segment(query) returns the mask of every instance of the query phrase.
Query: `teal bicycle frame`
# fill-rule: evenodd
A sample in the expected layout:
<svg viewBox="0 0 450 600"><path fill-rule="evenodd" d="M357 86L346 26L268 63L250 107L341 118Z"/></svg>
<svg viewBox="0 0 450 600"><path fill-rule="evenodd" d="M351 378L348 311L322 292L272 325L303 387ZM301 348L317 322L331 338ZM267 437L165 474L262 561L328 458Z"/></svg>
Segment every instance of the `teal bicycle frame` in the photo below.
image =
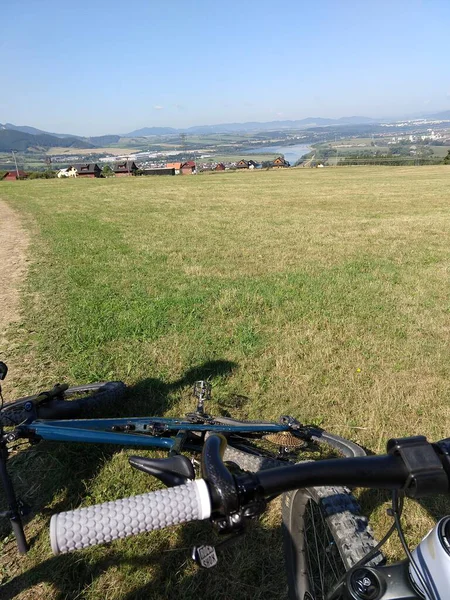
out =
<svg viewBox="0 0 450 600"><path fill-rule="evenodd" d="M289 425L279 424L248 424L244 423L233 425L206 423L199 423L173 418L139 418L83 419L59 420L38 420L19 426L15 429L21 438L30 438L62 442L101 443L126 446L159 448L169 450L175 445L177 432L207 432L229 434L273 433L287 431L291 429ZM165 437L164 433L173 432L173 437Z"/></svg>

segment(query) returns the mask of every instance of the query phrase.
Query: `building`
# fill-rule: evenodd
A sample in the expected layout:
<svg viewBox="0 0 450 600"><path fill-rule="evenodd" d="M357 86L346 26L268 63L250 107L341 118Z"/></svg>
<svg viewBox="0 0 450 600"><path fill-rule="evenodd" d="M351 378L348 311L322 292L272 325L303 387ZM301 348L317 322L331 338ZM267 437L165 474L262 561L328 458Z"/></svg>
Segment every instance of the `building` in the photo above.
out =
<svg viewBox="0 0 450 600"><path fill-rule="evenodd" d="M249 167L249 162L243 159L236 164L236 168L239 169L248 169Z"/></svg>
<svg viewBox="0 0 450 600"><path fill-rule="evenodd" d="M259 168L261 166L253 160L249 160L248 163L248 168L251 169Z"/></svg>
<svg viewBox="0 0 450 600"><path fill-rule="evenodd" d="M79 164L73 165L73 169L75 169L78 177L82 177L95 178L102 177L102 171L100 167L96 164L92 163L86 163L84 164Z"/></svg>
<svg viewBox="0 0 450 600"><path fill-rule="evenodd" d="M187 161L181 165L181 174L185 175L188 174L195 174L196 172L196 165L194 161Z"/></svg>
<svg viewBox="0 0 450 600"><path fill-rule="evenodd" d="M161 167L163 168L142 169L139 174L144 176L149 175L170 175L174 176L176 173L176 169L174 168L167 168Z"/></svg>
<svg viewBox="0 0 450 600"><path fill-rule="evenodd" d="M134 161L124 161L126 162L116 163L113 169L116 177L121 176L127 176L136 175L137 167Z"/></svg>
<svg viewBox="0 0 450 600"><path fill-rule="evenodd" d="M247 160L242 159L236 164L236 168L239 169L251 169L260 168L260 164L251 159L247 161Z"/></svg>
<svg viewBox="0 0 450 600"><path fill-rule="evenodd" d="M3 181L11 181L19 179L26 178L27 177L27 173L21 170L17 170L17 172L14 168L14 170L6 172L6 173L2 178Z"/></svg>
<svg viewBox="0 0 450 600"><path fill-rule="evenodd" d="M283 158L285 157L277 157L273 162L272 166L274 167L272 168L283 168L290 167L290 163Z"/></svg>
<svg viewBox="0 0 450 600"><path fill-rule="evenodd" d="M180 174L181 170L182 163L180 162L171 162L173 163L168 163L166 164L166 168L173 169L175 169L175 173L176 175Z"/></svg>
<svg viewBox="0 0 450 600"><path fill-rule="evenodd" d="M219 163L214 167L214 171L225 171L225 165L223 163Z"/></svg>

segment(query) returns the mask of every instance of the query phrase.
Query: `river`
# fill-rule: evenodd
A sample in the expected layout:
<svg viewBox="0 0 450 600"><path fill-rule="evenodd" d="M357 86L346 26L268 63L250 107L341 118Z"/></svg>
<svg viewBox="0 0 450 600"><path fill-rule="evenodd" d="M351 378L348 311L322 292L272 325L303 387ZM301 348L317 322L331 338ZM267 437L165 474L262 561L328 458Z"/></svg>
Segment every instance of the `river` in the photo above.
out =
<svg viewBox="0 0 450 600"><path fill-rule="evenodd" d="M284 155L285 159L292 165L296 162L303 156L311 151L311 147L304 145L297 144L299 145L283 146L263 146L250 149L245 151L244 154L269 154L273 153L277 154Z"/></svg>

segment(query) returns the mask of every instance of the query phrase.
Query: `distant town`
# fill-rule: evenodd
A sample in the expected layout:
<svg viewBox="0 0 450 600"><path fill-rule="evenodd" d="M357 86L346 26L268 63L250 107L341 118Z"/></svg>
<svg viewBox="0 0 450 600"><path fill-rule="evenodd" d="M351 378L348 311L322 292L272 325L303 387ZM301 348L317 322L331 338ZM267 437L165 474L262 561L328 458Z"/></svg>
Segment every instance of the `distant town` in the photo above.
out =
<svg viewBox="0 0 450 600"><path fill-rule="evenodd" d="M238 124L217 127L222 130L216 132L200 127L186 133L168 128L147 128L124 135L112 135L84 138L62 134L49 134L29 126L20 127L10 124L0 125L0 174L19 170L24 173L45 172L61 177L74 168L80 173L79 165L95 165L106 176L121 175L120 164L133 165L132 169L126 169L127 174L172 174L198 173L206 171L237 170L243 168L285 168L289 166L337 166L349 164L437 164L445 160L450 150L450 112L442 113L442 118L432 117L381 123L368 118L349 118L328 124L326 119L306 119L301 122L275 122L268 124L242 124L243 131L237 131ZM277 159L283 161L282 165L276 163Z"/></svg>
<svg viewBox="0 0 450 600"><path fill-rule="evenodd" d="M108 163L101 168L97 163L81 163L68 166L52 172L52 177L60 178L96 178L134 176L194 175L201 171L214 171L218 172L232 169L237 170L250 169L262 169L262 164L251 160L242 159L236 163L231 163L227 165L223 163L209 164L202 167L194 161L166 163L162 166L143 168L142 164L138 167L135 161L130 160L115 162L112 168ZM17 167L0 174L0 179L5 181L20 180L31 178L39 173L28 173ZM265 168L282 169L290 167L290 163L282 157L277 157ZM45 171L41 173L45 176Z"/></svg>

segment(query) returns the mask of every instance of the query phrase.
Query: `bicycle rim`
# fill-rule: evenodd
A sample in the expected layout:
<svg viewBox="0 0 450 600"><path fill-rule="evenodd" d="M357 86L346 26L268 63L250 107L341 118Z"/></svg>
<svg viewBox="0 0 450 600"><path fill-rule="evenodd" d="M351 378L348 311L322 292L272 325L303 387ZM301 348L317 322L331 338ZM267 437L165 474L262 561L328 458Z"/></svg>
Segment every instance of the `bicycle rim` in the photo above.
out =
<svg viewBox="0 0 450 600"><path fill-rule="evenodd" d="M326 520L326 516L319 503L317 503L310 497L305 504L303 519L304 528L303 532L305 547L306 571L311 594L315 600L325 600L327 594L338 582L345 573L346 569L340 554L335 540Z"/></svg>
<svg viewBox="0 0 450 600"><path fill-rule="evenodd" d="M282 509L285 561L288 578L290 600L302 600L309 597L315 600L325 600L334 589L345 572L371 551L377 544L366 518L361 515L358 503L347 488L335 487L326 487L296 490L283 495L283 504ZM383 554L379 553L373 560L377 564L383 561Z"/></svg>

